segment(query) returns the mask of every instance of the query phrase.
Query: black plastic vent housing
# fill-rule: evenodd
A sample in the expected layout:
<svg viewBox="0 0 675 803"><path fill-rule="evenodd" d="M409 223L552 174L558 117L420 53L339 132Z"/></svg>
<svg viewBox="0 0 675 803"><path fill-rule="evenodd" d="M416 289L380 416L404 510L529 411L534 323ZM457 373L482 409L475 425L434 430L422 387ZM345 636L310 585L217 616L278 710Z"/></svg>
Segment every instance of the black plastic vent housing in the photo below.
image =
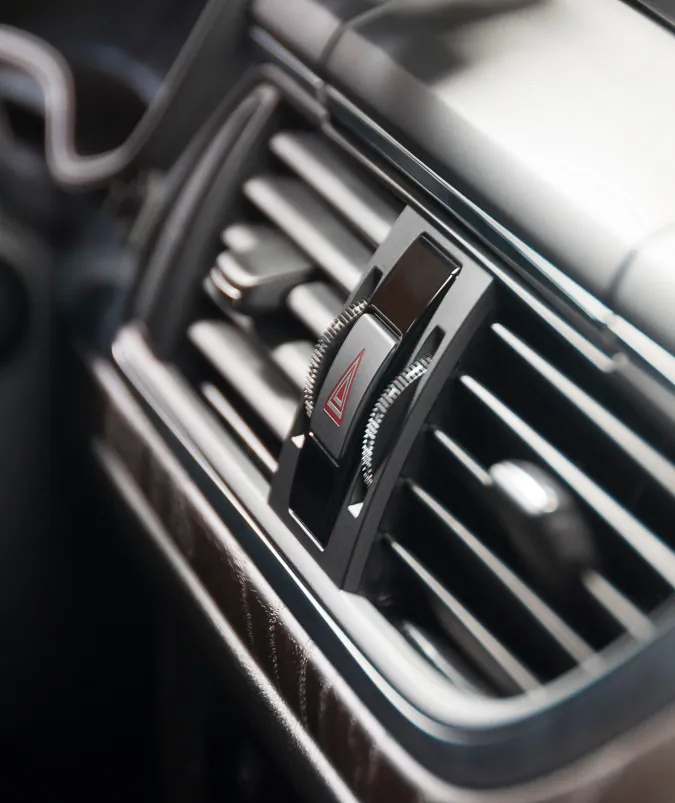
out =
<svg viewBox="0 0 675 803"><path fill-rule="evenodd" d="M675 466L671 461L674 449L652 417L622 393L613 376L623 357L606 354L550 313L544 316L502 287L493 308L448 376L409 454L385 512L366 567L362 589L416 648L453 682L495 697L531 692L575 669L590 680L611 664L610 651L621 644L628 649L655 636L660 612L675 587L675 539L672 528L675 512ZM496 481L499 465L531 466L523 505L535 504L544 491L531 477L545 477L544 485L559 491L574 509L567 539L543 568L530 558L550 538L536 512L517 510L518 500L504 500ZM576 565L564 548L579 535L589 556Z"/></svg>

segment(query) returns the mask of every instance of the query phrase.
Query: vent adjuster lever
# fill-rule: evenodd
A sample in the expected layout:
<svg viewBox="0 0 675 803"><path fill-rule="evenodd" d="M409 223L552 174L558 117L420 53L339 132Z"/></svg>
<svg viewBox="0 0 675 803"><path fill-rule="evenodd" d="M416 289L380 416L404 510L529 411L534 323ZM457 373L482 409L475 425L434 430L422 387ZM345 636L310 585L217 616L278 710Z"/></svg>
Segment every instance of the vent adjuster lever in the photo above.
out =
<svg viewBox="0 0 675 803"><path fill-rule="evenodd" d="M343 501L345 488L359 469L361 461L362 437L367 417L391 374L403 367L415 341L414 334L452 284L459 273L459 266L443 258L422 238L411 244L379 284L370 298L356 301L341 313L318 343L312 361L305 388L305 408L309 421L300 449L291 495L292 511L320 542L327 537Z"/></svg>

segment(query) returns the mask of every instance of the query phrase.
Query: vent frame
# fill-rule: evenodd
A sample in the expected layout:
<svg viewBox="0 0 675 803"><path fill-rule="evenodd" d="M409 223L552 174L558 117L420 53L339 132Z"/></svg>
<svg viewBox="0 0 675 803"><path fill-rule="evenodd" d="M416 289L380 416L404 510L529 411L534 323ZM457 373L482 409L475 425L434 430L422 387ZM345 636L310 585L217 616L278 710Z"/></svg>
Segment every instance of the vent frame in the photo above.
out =
<svg viewBox="0 0 675 803"><path fill-rule="evenodd" d="M238 465L247 457L228 439L227 452L218 438L203 438L203 429L184 417L186 405L196 418L205 408L186 388L176 384L170 370L142 347L143 333L130 326L120 335L115 347L115 360L154 417L164 422L164 434L223 517L227 516L256 563L282 591L284 600L304 618L308 631L377 716L395 732L401 744L424 764L454 782L484 787L519 782L575 759L672 702L673 615L665 612L661 636L638 652L622 656L610 673L593 687L578 688L566 680L551 685L547 695L509 700L467 700L454 695L435 701L417 691L386 658L388 652L380 649L389 634L388 626L366 600L355 600L348 594L343 596L295 550L290 533L264 504L264 483L252 483ZM416 205L433 224L466 247L467 234L452 222L439 222L437 208L425 203ZM613 703L627 693L641 691L634 707L598 725ZM508 276L488 251L474 245L468 251L496 277ZM659 668L645 695L637 682L651 666ZM369 635L377 635L378 628L385 631L383 638L369 642ZM394 647L408 649L391 631ZM573 724L575 729L573 739L564 738ZM391 185L400 185L396 176L390 175ZM530 760L535 744L537 761ZM237 513L230 510L235 498ZM371 163L366 151L362 161ZM548 736L542 740L542 727Z"/></svg>

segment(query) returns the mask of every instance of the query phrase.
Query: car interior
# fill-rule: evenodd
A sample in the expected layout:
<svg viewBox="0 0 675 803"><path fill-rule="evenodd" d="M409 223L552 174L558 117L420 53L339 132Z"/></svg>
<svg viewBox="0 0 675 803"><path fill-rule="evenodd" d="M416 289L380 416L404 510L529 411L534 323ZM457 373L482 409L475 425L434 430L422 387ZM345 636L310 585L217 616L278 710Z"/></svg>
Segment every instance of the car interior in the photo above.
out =
<svg viewBox="0 0 675 803"><path fill-rule="evenodd" d="M0 798L4 800L142 801L150 803L673 803L675 791L675 2L666 0L6 0L0 6Z"/></svg>

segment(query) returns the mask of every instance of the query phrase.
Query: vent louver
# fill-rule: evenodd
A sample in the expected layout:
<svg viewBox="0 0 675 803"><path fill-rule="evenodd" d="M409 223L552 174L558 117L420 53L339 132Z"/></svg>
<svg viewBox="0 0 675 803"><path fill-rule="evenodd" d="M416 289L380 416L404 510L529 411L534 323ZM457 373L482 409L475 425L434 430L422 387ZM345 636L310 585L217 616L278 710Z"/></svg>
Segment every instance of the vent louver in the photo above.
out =
<svg viewBox="0 0 675 803"><path fill-rule="evenodd" d="M244 181L235 219L224 222L220 246L214 245L214 261L205 278L203 302L188 332L188 375L224 422L268 475L274 474L280 445L289 432L299 404L313 345L342 308L351 290L357 285L375 249L387 235L403 206L319 132L294 128L273 134L260 161L260 170Z"/></svg>
<svg viewBox="0 0 675 803"><path fill-rule="evenodd" d="M659 612L675 586L674 519L675 471L666 441L646 417L621 394L612 380L613 361L573 331L557 331L530 309L504 291L494 318L478 333L447 382L409 456L402 475L386 511L367 568L364 590L413 646L456 685L498 697L531 692L573 670L591 677L603 671L617 651L653 637ZM574 583L560 584L554 572L546 576L536 570L515 543L497 500L492 468L509 460L536 466L571 495L585 528L590 532L598 563L579 570Z"/></svg>

